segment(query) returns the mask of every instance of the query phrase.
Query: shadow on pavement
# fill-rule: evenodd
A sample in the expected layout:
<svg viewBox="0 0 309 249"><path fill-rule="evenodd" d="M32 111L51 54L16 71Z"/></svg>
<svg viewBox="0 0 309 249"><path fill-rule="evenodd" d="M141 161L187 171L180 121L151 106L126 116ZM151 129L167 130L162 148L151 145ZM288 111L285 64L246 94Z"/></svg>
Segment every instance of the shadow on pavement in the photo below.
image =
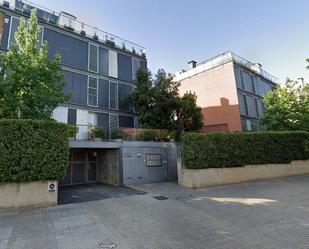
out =
<svg viewBox="0 0 309 249"><path fill-rule="evenodd" d="M127 187L118 187L106 185L98 183L91 184L71 186L63 186L59 187L58 192L58 204L61 205L75 203L87 202L107 199L110 198L118 198L130 196L135 195L142 195L147 193L147 192Z"/></svg>

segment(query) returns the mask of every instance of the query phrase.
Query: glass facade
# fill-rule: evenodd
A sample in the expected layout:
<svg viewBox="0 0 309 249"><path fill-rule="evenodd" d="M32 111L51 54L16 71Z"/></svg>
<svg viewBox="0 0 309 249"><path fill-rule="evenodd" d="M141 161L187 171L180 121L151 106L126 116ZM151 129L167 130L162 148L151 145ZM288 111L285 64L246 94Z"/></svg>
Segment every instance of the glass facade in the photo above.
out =
<svg viewBox="0 0 309 249"><path fill-rule="evenodd" d="M236 65L235 64L234 68L237 90L239 106L241 117L243 129L245 131L258 131L263 129L263 128L259 121L262 116L263 118L264 110L264 106L262 100L266 93L272 90L275 86L275 84L254 73Z"/></svg>

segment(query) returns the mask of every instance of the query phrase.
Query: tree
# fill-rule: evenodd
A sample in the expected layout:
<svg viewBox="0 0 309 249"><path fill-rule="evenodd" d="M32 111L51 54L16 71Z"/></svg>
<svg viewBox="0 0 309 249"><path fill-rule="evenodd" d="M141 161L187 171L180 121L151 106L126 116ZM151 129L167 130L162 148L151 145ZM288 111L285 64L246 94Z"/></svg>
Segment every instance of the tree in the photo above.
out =
<svg viewBox="0 0 309 249"><path fill-rule="evenodd" d="M179 83L174 81L172 75L167 73L162 69L158 70L154 80L151 78L151 72L140 69L137 71L136 78L136 85L137 87L132 96L133 103L140 118L140 122L144 128L167 129L171 130L180 126L186 130L197 130L201 128L201 121L202 114L201 109L196 106L196 96L191 93L187 94L183 97L180 97L178 89Z"/></svg>
<svg viewBox="0 0 309 249"><path fill-rule="evenodd" d="M65 87L64 76L60 63L61 59L60 55L56 55L52 61L48 57L48 45L46 41L42 45L39 43L41 32L38 26L36 11L32 10L30 18L27 23L21 18L18 30L15 34L15 42L7 53L1 55L1 65L0 96L0 117L4 118L43 119L50 119L53 110L60 104L68 100L69 96L63 93L63 88Z"/></svg>
<svg viewBox="0 0 309 249"><path fill-rule="evenodd" d="M198 106L197 106L196 102L197 98L196 94L191 92L187 92L181 97L180 102L180 106L177 112L177 120L179 120L180 121L184 131L196 131L200 130L203 126L203 117L202 108Z"/></svg>
<svg viewBox="0 0 309 249"><path fill-rule="evenodd" d="M278 86L271 92L267 93L263 101L266 107L264 116L262 120L262 124L264 124L268 130L296 130L309 131L309 86L301 86L297 85L297 82L287 79L286 86Z"/></svg>

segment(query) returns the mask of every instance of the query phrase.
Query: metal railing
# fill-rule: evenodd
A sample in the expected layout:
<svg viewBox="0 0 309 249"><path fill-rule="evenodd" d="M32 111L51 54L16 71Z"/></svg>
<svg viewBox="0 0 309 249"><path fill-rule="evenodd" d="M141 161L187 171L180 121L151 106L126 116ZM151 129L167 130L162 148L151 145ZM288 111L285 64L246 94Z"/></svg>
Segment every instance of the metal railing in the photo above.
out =
<svg viewBox="0 0 309 249"><path fill-rule="evenodd" d="M113 131L117 130L116 129L120 131L120 129L116 128L108 127L104 127L93 125L74 125L76 128L76 132L75 136L70 139L81 141L107 141L114 140L121 137L114 137Z"/></svg>
<svg viewBox="0 0 309 249"><path fill-rule="evenodd" d="M31 9L37 9L38 16L48 22L63 28L82 35L92 39L124 50L145 57L145 53L146 51L144 47L133 42L131 42L120 37L107 32L69 17L70 16L61 15L61 13L48 9L42 6L38 5L26 0L0 0L0 5L5 8L8 8L12 10L16 10L25 14L30 14Z"/></svg>
<svg viewBox="0 0 309 249"><path fill-rule="evenodd" d="M214 68L221 65L225 64L231 61L233 61L236 63L248 68L248 69L253 71L265 78L275 83L279 83L279 79L276 77L267 72L259 66L258 65L251 62L232 52L228 51L214 57L210 59L204 61L197 64L196 67L190 70L182 72L176 74L176 80L182 80L182 79L191 77L195 75Z"/></svg>

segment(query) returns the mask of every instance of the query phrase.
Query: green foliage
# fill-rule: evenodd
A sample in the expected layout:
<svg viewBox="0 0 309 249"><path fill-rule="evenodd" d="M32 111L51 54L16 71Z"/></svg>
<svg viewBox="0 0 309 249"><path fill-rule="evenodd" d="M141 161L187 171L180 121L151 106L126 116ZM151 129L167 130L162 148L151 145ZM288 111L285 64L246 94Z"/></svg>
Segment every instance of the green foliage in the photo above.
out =
<svg viewBox="0 0 309 249"><path fill-rule="evenodd" d="M100 127L90 126L88 128L88 139L90 140L94 140L95 138L104 139L107 137L104 129Z"/></svg>
<svg viewBox="0 0 309 249"><path fill-rule="evenodd" d="M139 129L137 134L136 137L137 140L148 141L168 141L170 137L169 138L169 134L168 130L156 129Z"/></svg>
<svg viewBox="0 0 309 249"><path fill-rule="evenodd" d="M27 24L23 18L20 19L20 24L18 30L15 34L16 43L12 45L7 53L3 53L0 58L1 64L0 97L0 118L44 119L46 120L50 119L53 110L60 104L68 100L69 96L63 93L63 89L65 85L63 72L60 64L61 60L60 55L56 55L52 61L48 57L48 46L46 42L39 44L41 33L38 26L38 22L35 10L33 10L30 18Z"/></svg>
<svg viewBox="0 0 309 249"><path fill-rule="evenodd" d="M137 134L136 138L137 140L148 141L154 141L156 140L156 136L157 134L155 129L141 129Z"/></svg>
<svg viewBox="0 0 309 249"><path fill-rule="evenodd" d="M162 69L158 71L156 76L154 80L152 80L150 72L141 69L137 71L136 78L136 84L137 88L133 93L133 102L139 115L139 120L143 127L143 128L164 129L170 129L174 128L174 123L175 111L178 107L178 83L174 82L172 77L170 74L166 74Z"/></svg>
<svg viewBox="0 0 309 249"><path fill-rule="evenodd" d="M197 98L196 94L193 92L186 92L180 99L180 104L177 113L177 117L178 121L180 121L184 131L196 131L200 130L203 126L203 117L202 108L196 105Z"/></svg>
<svg viewBox="0 0 309 249"><path fill-rule="evenodd" d="M74 138L78 132L78 127L74 125L68 125L68 128L69 138Z"/></svg>
<svg viewBox="0 0 309 249"><path fill-rule="evenodd" d="M158 70L157 74L154 80L151 77L151 73L141 69L137 71L136 78L136 89L133 93L132 98L133 103L139 115L139 120L143 128L162 129L166 129L171 130L177 128L179 131L184 129L188 131L197 130L202 127L202 115L201 108L197 107L196 102L196 95L193 93L188 93L181 97L179 95L178 89L179 83L174 81L172 74L166 74L163 69Z"/></svg>
<svg viewBox="0 0 309 249"><path fill-rule="evenodd" d="M0 182L27 182L43 180L53 180L62 179L66 171L69 158L69 145L68 143L69 133L67 125L58 123L53 121L43 121L23 120L0 120Z"/></svg>
<svg viewBox="0 0 309 249"><path fill-rule="evenodd" d="M249 133L214 133L210 134L202 133L187 133L183 135L182 142L182 157L186 168L193 169L210 168L233 167L248 165L278 163L288 163L294 160L304 160L309 158L309 151L305 148L309 140L309 133L305 132L251 132Z"/></svg>
<svg viewBox="0 0 309 249"><path fill-rule="evenodd" d="M98 138L105 139L107 137L104 129L100 127L95 127L94 130L95 137Z"/></svg>
<svg viewBox="0 0 309 249"><path fill-rule="evenodd" d="M295 131L300 130L305 131L309 131L309 86L301 87L303 86L297 86L297 83L288 79L285 86L277 86L273 91L268 93L263 100L266 107L264 116L262 120L262 124L269 130L278 131Z"/></svg>
<svg viewBox="0 0 309 249"><path fill-rule="evenodd" d="M111 134L111 138L114 139L123 139L124 135L124 133L122 129L120 128L116 128L112 130Z"/></svg>

